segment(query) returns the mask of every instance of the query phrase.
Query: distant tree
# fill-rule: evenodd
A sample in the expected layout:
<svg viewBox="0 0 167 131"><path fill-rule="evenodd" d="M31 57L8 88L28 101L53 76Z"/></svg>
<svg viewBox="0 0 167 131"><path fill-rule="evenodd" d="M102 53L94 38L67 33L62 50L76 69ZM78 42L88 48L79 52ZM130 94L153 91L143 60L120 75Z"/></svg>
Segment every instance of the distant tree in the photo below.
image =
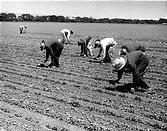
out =
<svg viewBox="0 0 167 131"><path fill-rule="evenodd" d="M132 22L132 24L140 24L140 20L138 19L134 19Z"/></svg>
<svg viewBox="0 0 167 131"><path fill-rule="evenodd" d="M35 17L30 14L23 14L17 18L22 21L33 21L34 18Z"/></svg>
<svg viewBox="0 0 167 131"><path fill-rule="evenodd" d="M16 21L16 15L13 13L8 13L7 16L8 21Z"/></svg>
<svg viewBox="0 0 167 131"><path fill-rule="evenodd" d="M54 15L42 16L34 16L30 14L23 14L17 18L15 14L13 13L0 13L0 21L29 21L46 22L71 22L75 23L75 22L92 23L115 23L132 24L167 24L167 19L161 18L158 20L141 20L137 19L131 20L133 19L129 19L113 18L115 19L103 18L97 19L90 17L81 17L79 16L75 17L71 17L71 20L69 17L65 17L61 15L59 16Z"/></svg>
<svg viewBox="0 0 167 131"><path fill-rule="evenodd" d="M48 21L51 22L56 22L56 16L54 15L49 15L48 17Z"/></svg>
<svg viewBox="0 0 167 131"><path fill-rule="evenodd" d="M56 18L56 22L66 22L66 20L64 16L57 16Z"/></svg>
<svg viewBox="0 0 167 131"><path fill-rule="evenodd" d="M75 19L76 22L84 22L82 18L82 17L77 16Z"/></svg>
<svg viewBox="0 0 167 131"><path fill-rule="evenodd" d="M36 16L35 18L34 16L34 21L41 22L46 22L47 20L47 16Z"/></svg>
<svg viewBox="0 0 167 131"><path fill-rule="evenodd" d="M8 20L8 16L7 13L1 13L0 16L0 21L7 21Z"/></svg>
<svg viewBox="0 0 167 131"><path fill-rule="evenodd" d="M15 14L13 13L7 13L9 14L5 13L1 13L0 16L0 21L16 21L17 19Z"/></svg>
<svg viewBox="0 0 167 131"><path fill-rule="evenodd" d="M160 24L167 24L167 19L161 18L160 18L158 22Z"/></svg>

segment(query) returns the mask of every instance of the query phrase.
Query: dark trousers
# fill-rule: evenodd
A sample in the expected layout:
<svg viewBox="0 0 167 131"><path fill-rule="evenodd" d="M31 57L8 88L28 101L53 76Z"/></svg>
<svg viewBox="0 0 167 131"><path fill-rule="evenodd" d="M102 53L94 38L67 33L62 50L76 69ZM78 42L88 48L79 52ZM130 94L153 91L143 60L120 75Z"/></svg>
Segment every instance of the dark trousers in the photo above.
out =
<svg viewBox="0 0 167 131"><path fill-rule="evenodd" d="M22 29L20 29L20 34L22 34Z"/></svg>
<svg viewBox="0 0 167 131"><path fill-rule="evenodd" d="M85 42L81 44L81 56L86 55L87 57L87 44Z"/></svg>
<svg viewBox="0 0 167 131"><path fill-rule="evenodd" d="M59 58L63 49L63 45L62 47L59 47L54 55L52 59L52 65L56 65L54 66L59 67Z"/></svg>
<svg viewBox="0 0 167 131"><path fill-rule="evenodd" d="M143 61L140 61L142 62L138 65L137 70L138 74L137 75L133 77L133 82L135 85L135 86L143 88L149 88L149 87L145 81L143 80L143 76L145 72L145 71L149 64L149 60L147 59Z"/></svg>
<svg viewBox="0 0 167 131"><path fill-rule="evenodd" d="M104 59L103 62L108 63L112 62L111 61L111 59L109 54L109 50L111 46L109 44L106 48L106 54Z"/></svg>

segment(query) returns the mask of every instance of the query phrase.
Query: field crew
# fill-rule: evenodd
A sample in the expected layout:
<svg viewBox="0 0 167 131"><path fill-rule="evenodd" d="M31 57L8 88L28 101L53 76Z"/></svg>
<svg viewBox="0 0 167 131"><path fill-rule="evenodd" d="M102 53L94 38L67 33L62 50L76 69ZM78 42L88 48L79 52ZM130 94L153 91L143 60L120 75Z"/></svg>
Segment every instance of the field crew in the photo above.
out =
<svg viewBox="0 0 167 131"><path fill-rule="evenodd" d="M26 32L27 27L22 25L20 27L19 25L20 34L22 34Z"/></svg>
<svg viewBox="0 0 167 131"><path fill-rule="evenodd" d="M62 42L63 41L64 44L66 40L68 43L69 45L70 43L70 35L73 34L73 30L66 29L62 29L64 30L61 30L61 34L63 38Z"/></svg>
<svg viewBox="0 0 167 131"><path fill-rule="evenodd" d="M126 44L122 46L121 47L121 48L119 52L120 55L126 55L124 54L129 53L133 51L138 50L143 51L141 52L145 53L146 49L144 45L138 44Z"/></svg>
<svg viewBox="0 0 167 131"><path fill-rule="evenodd" d="M96 47L100 48L99 53L95 58L99 58L101 54L102 50L103 52L103 57L101 61L105 63L111 62L111 59L109 54L109 50L110 48L115 49L115 48L117 44L115 40L113 39L115 38L105 38L101 40L97 39L95 42L95 44L94 48L98 48Z"/></svg>
<svg viewBox="0 0 167 131"><path fill-rule="evenodd" d="M145 90L149 89L149 87L145 82L143 79L143 74L144 76L145 71L149 64L149 60L147 56L144 54L142 53L144 52L137 50L139 51L133 51L129 53L128 53L125 55L123 55L118 58L116 58L113 64L114 70L117 71L117 78L118 79L114 80L114 84L117 83L119 83L120 79L121 79L125 68L129 68L131 70L133 78L133 88L131 88L131 90L132 92L140 89Z"/></svg>
<svg viewBox="0 0 167 131"><path fill-rule="evenodd" d="M45 42L43 39L41 43L40 42L40 47L41 51L46 50L46 57L43 63L47 62L50 55L51 57L51 63L47 66L51 67L54 66L52 67L56 66L54 67L59 67L59 58L64 47L63 43L56 40L50 40Z"/></svg>
<svg viewBox="0 0 167 131"><path fill-rule="evenodd" d="M93 57L91 56L93 56L92 49L93 45L92 42L93 44L92 37L90 36L87 37L83 39L80 39L78 42L78 46L81 46L81 54L79 55L84 56L88 56L88 54L89 52L89 56Z"/></svg>

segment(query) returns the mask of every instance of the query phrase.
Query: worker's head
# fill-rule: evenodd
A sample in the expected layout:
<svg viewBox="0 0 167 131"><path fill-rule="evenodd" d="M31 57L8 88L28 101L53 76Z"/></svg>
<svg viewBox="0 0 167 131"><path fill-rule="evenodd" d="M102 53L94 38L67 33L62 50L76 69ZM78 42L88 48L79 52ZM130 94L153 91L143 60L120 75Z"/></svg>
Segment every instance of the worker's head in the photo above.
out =
<svg viewBox="0 0 167 131"><path fill-rule="evenodd" d="M45 41L43 39L41 43L40 44L40 48L42 52L45 48Z"/></svg>
<svg viewBox="0 0 167 131"><path fill-rule="evenodd" d="M100 39L97 39L95 42L94 48L100 47Z"/></svg>
<svg viewBox="0 0 167 131"><path fill-rule="evenodd" d="M70 33L73 34L73 30L70 30Z"/></svg>
<svg viewBox="0 0 167 131"><path fill-rule="evenodd" d="M92 36L89 35L87 38L88 39L92 39Z"/></svg>
<svg viewBox="0 0 167 131"><path fill-rule="evenodd" d="M122 46L120 50L119 55L126 55L129 51L127 47L126 46Z"/></svg>
<svg viewBox="0 0 167 131"><path fill-rule="evenodd" d="M78 46L79 46L83 45L83 40L81 38L78 42Z"/></svg>
<svg viewBox="0 0 167 131"><path fill-rule="evenodd" d="M124 57L118 57L120 58L116 58L114 61L112 66L114 67L114 70L118 71L124 67L126 63L126 61Z"/></svg>
<svg viewBox="0 0 167 131"><path fill-rule="evenodd" d="M59 37L58 42L60 42L61 44L62 41Z"/></svg>

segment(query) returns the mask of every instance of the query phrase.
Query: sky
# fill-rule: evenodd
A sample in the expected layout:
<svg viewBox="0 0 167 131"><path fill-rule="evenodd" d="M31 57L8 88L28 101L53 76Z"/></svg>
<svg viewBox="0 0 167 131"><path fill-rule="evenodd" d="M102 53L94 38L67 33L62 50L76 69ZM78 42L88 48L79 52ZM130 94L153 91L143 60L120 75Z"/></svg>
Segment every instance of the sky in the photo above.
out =
<svg viewBox="0 0 167 131"><path fill-rule="evenodd" d="M111 0L106 1L102 0L58 0L60 1L54 0L35 0L37 1L29 0L24 0L20 1L12 0L0 0L0 12L13 13L19 14L28 13L34 15L34 16L39 15L61 15L70 17L74 16L75 17L79 16L82 17L105 18L111 18L109 19L115 18L136 19L150 19L157 20L160 18L166 18L167 20L167 2L166 0L162 0L150 1L151 0L143 1L131 0L127 1L123 0L119 0L115 1Z"/></svg>

